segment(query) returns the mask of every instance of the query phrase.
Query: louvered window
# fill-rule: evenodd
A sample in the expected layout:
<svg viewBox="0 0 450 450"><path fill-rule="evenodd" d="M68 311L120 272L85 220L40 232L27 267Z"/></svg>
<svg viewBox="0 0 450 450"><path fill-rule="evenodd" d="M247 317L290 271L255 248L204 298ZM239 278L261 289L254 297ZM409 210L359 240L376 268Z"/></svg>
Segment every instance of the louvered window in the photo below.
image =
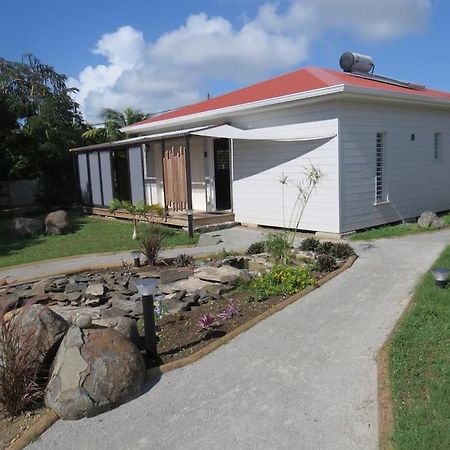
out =
<svg viewBox="0 0 450 450"><path fill-rule="evenodd" d="M385 139L385 133L377 133L376 138L376 167L375 190L375 202L378 203L385 201L384 188L384 177Z"/></svg>

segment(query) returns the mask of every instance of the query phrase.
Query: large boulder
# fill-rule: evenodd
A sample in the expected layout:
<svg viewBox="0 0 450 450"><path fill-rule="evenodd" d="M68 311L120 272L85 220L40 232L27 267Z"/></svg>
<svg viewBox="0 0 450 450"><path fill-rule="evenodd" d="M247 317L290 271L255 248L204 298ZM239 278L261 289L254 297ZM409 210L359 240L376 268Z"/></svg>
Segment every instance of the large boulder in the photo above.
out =
<svg viewBox="0 0 450 450"><path fill-rule="evenodd" d="M69 217L67 212L63 210L58 210L48 214L45 219L45 230L47 234L62 234L67 232L70 228L70 222Z"/></svg>
<svg viewBox="0 0 450 450"><path fill-rule="evenodd" d="M427 211L422 213L418 219L417 223L419 227L424 228L429 228L437 217L435 213L431 211Z"/></svg>
<svg viewBox="0 0 450 450"><path fill-rule="evenodd" d="M48 369L50 366L61 342L69 326L66 320L47 307L36 304L31 306L26 306L17 313L12 320L15 329L19 330L20 334L21 345L30 345L30 356L39 361L43 369Z"/></svg>
<svg viewBox="0 0 450 450"><path fill-rule="evenodd" d="M22 217L17 217L12 220L12 227L14 234L20 237L27 237L32 236L36 234L42 233L44 228L44 223L42 219Z"/></svg>
<svg viewBox="0 0 450 450"><path fill-rule="evenodd" d="M145 364L142 356L136 346L118 332L110 328L101 328L83 329L73 326L69 330L60 347L56 356L45 394L45 403L63 419L79 419L83 417L90 417L109 410L135 396L140 392L145 379Z"/></svg>
<svg viewBox="0 0 450 450"><path fill-rule="evenodd" d="M240 269L235 268L229 265L225 265L221 267L200 267L194 270L195 277L205 281L209 281L219 283L224 283L235 284L239 278L240 273Z"/></svg>
<svg viewBox="0 0 450 450"><path fill-rule="evenodd" d="M104 318L93 320L92 323L93 326L98 326L102 327L111 328L118 332L127 339L132 342L138 347L142 344L137 326L136 320L128 317L116 316L117 317Z"/></svg>

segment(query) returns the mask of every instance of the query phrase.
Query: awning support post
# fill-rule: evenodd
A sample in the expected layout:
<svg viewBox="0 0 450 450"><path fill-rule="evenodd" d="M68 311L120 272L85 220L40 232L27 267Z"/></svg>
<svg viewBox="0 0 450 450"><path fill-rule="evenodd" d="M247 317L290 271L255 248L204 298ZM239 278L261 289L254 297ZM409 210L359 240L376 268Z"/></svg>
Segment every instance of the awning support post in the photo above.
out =
<svg viewBox="0 0 450 450"><path fill-rule="evenodd" d="M185 163L186 168L187 202L187 211L188 227L188 231L189 237L193 237L194 233L193 226L193 215L192 192L191 170L190 151L190 134L186 135L185 155L186 165Z"/></svg>

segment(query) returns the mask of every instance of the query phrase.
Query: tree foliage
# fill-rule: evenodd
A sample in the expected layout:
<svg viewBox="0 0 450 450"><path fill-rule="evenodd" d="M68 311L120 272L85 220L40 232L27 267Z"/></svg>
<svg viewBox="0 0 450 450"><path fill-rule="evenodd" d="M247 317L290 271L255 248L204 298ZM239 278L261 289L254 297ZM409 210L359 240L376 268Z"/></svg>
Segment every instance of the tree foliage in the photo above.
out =
<svg viewBox="0 0 450 450"><path fill-rule="evenodd" d="M67 77L56 72L53 67L43 63L32 55L25 55L19 63L0 58L0 156L2 163L0 167L0 180L40 178L43 196L48 202L61 205L62 201L60 197L72 191L73 179L71 157L68 151L71 147L82 145L81 135L87 128L78 109L78 105L70 96L76 90L67 86Z"/></svg>
<svg viewBox="0 0 450 450"><path fill-rule="evenodd" d="M101 116L104 123L104 127L92 128L83 134L84 139L90 142L109 142L125 138L125 134L120 131L120 128L139 122L149 117L149 115L138 110L134 110L128 106L123 112L108 108L103 109Z"/></svg>

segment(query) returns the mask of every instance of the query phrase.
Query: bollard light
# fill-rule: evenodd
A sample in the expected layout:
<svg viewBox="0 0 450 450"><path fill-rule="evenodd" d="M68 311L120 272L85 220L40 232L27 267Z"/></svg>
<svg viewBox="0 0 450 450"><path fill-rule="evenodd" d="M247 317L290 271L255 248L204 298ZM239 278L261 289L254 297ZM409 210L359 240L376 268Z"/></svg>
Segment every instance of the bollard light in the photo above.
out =
<svg viewBox="0 0 450 450"><path fill-rule="evenodd" d="M153 298L154 294L160 280L156 278L147 278L143 279L139 278L133 278L134 285L135 285L142 298L144 326L145 342L145 347L147 358L153 360L157 359L157 341Z"/></svg>
<svg viewBox="0 0 450 450"><path fill-rule="evenodd" d="M133 263L134 267L140 267L140 263L141 251L132 251L131 254L133 259Z"/></svg>
<svg viewBox="0 0 450 450"><path fill-rule="evenodd" d="M435 269L431 269L431 272L435 281L436 285L440 288L444 288L446 286L448 278L450 273L450 269L444 268L433 268Z"/></svg>

